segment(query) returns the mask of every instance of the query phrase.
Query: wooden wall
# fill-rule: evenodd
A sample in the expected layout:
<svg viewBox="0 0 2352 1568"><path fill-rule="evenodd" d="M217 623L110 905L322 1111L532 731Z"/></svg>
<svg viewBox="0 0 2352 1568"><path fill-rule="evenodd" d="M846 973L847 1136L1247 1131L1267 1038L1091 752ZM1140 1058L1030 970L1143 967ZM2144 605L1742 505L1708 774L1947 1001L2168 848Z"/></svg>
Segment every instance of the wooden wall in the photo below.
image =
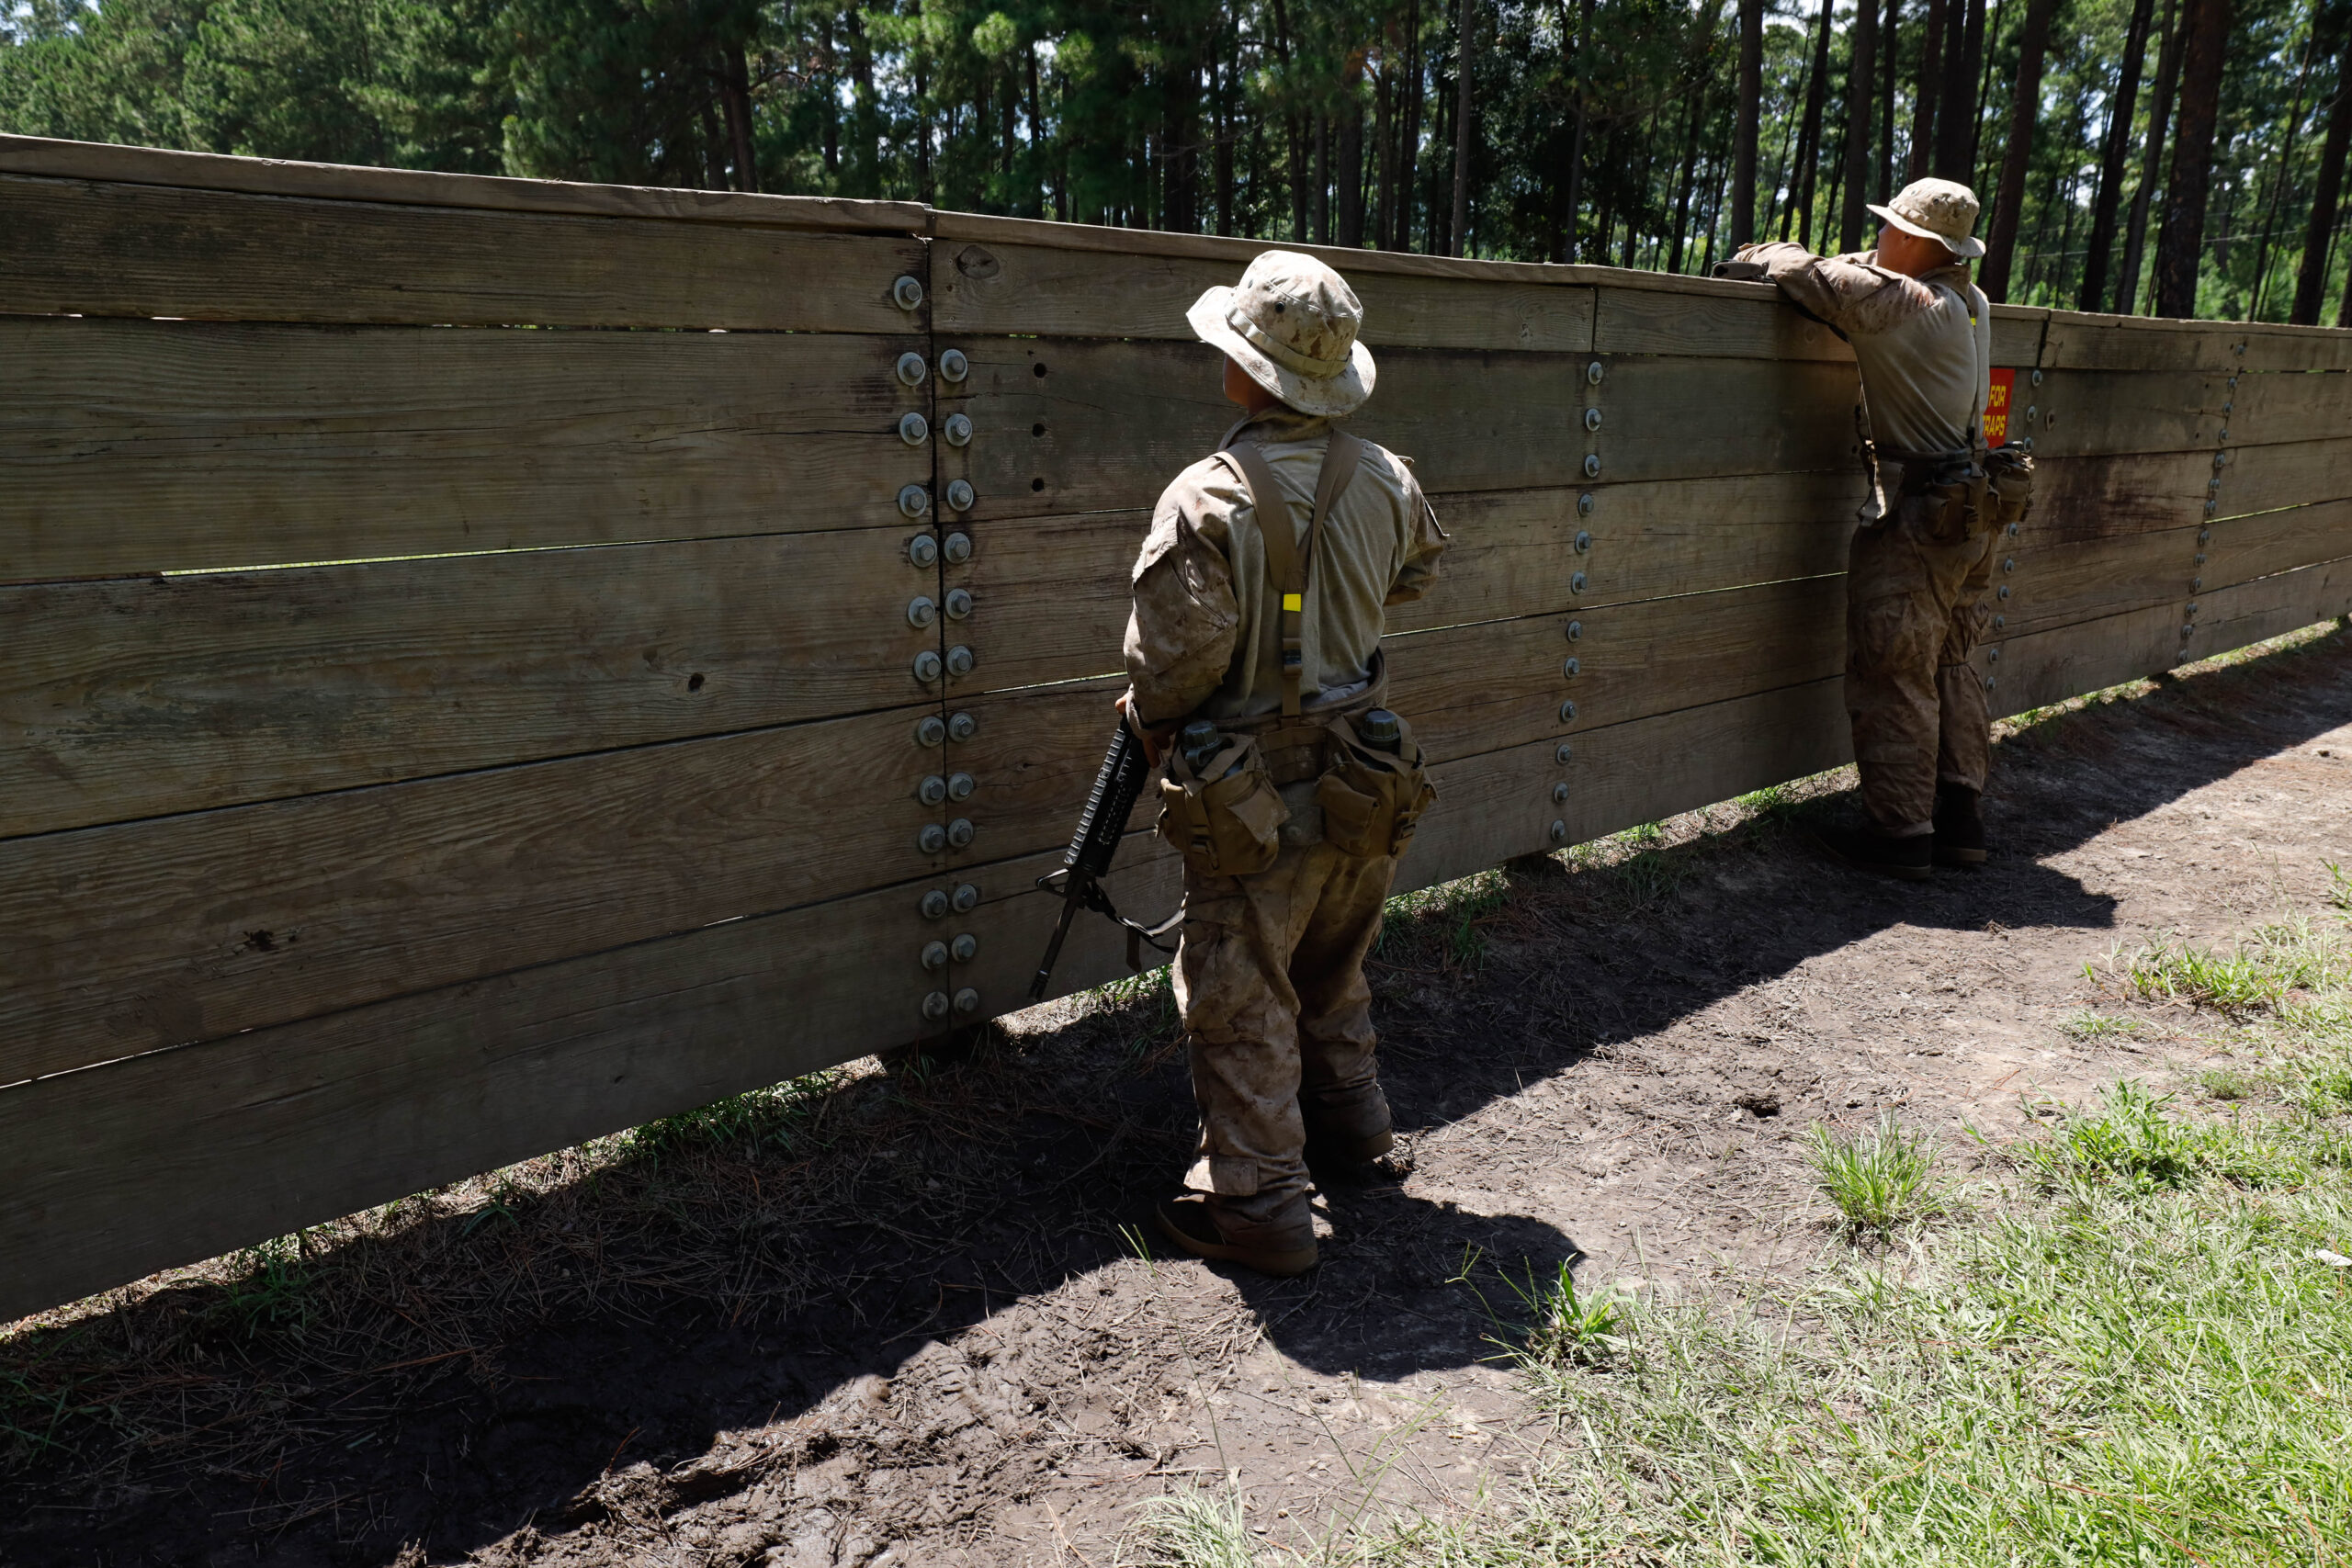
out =
<svg viewBox="0 0 2352 1568"><path fill-rule="evenodd" d="M1065 842L1107 735L1128 568L1159 489L1227 428L1215 351L1191 341L1182 310L1260 246L856 203L352 170L0 137L0 1318L1017 1006L1056 907L1032 889ZM1841 570L1856 500L1850 355L1759 286L1590 269L1330 252L1363 296L1381 387L1356 428L1412 457L1456 540L1442 587L1391 635L1395 698L1434 750L1443 798L1404 868L1421 886L1840 763ZM2043 465L2042 500L2000 558L1997 632L1977 658L2003 713L2109 684L2352 609L2352 333L2002 309L1995 343ZM1140 908L1172 904L1175 869L1139 819L1116 880ZM1108 928L1087 922L1057 976L1068 990L1119 971Z"/></svg>

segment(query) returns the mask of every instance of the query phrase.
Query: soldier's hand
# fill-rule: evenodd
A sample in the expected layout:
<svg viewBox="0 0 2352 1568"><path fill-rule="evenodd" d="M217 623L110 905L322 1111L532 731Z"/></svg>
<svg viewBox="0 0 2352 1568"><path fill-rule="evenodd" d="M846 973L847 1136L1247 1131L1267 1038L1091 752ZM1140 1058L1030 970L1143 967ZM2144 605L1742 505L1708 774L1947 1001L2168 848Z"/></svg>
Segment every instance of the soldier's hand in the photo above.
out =
<svg viewBox="0 0 2352 1568"><path fill-rule="evenodd" d="M1155 767L1160 766L1177 728L1174 724L1147 728L1135 720L1130 705L1131 693L1121 693L1114 705L1143 745L1147 760Z"/></svg>

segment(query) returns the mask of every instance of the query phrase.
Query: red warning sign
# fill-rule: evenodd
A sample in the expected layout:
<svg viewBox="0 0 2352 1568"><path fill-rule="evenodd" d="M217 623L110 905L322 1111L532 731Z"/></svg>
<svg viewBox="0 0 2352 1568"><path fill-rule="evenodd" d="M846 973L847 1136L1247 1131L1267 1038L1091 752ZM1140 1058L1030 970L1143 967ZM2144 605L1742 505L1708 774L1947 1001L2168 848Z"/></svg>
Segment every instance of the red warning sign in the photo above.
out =
<svg viewBox="0 0 2352 1568"><path fill-rule="evenodd" d="M1990 389L1983 422L1983 433L1988 447L1999 447L2005 444L2009 422L2009 407L2016 372L2007 368L1996 368L1990 372Z"/></svg>

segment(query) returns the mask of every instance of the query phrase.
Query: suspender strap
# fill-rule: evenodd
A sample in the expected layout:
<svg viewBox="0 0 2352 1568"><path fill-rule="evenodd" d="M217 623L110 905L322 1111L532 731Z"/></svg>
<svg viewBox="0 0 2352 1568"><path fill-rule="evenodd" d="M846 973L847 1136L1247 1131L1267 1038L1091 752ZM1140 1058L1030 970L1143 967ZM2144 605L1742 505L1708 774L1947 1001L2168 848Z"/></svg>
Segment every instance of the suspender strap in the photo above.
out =
<svg viewBox="0 0 2352 1568"><path fill-rule="evenodd" d="M1301 711L1304 604L1320 526L1356 475L1365 443L1351 434L1335 428L1329 434L1325 458L1317 478L1314 503L1303 544L1295 540L1289 497L1276 479L1261 451L1254 444L1241 443L1226 449L1250 490L1264 547L1268 584L1278 595L1283 715L1295 717Z"/></svg>

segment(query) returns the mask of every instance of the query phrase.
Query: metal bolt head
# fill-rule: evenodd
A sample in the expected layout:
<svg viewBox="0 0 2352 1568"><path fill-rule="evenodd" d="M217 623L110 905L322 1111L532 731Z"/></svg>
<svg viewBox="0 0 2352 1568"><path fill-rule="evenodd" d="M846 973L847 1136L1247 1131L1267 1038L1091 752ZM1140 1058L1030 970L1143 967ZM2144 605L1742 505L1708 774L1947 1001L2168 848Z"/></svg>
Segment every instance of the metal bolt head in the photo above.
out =
<svg viewBox="0 0 2352 1568"><path fill-rule="evenodd" d="M1988 649L1988 662L1997 662L2001 656L2001 650L1997 646Z"/></svg>
<svg viewBox="0 0 2352 1568"><path fill-rule="evenodd" d="M925 919L935 920L944 919L950 910L949 895L943 889L934 888L924 892L919 908Z"/></svg>
<svg viewBox="0 0 2352 1568"><path fill-rule="evenodd" d="M978 1011L980 1005L980 996L976 988L967 987L958 989L955 994L953 1006L956 1013L967 1015Z"/></svg>
<svg viewBox="0 0 2352 1568"><path fill-rule="evenodd" d="M973 541L967 534L959 531L949 533L944 539L943 547L944 558L950 564L961 564L971 558L974 547Z"/></svg>
<svg viewBox="0 0 2352 1568"><path fill-rule="evenodd" d="M944 610L948 618L953 621L960 621L968 617L973 611L973 599L968 590L959 587L948 591L944 598Z"/></svg>
<svg viewBox="0 0 2352 1568"><path fill-rule="evenodd" d="M2006 627L2006 615L1997 614L1993 616L1992 625L1995 629L1998 630Z"/></svg>
<svg viewBox="0 0 2352 1568"><path fill-rule="evenodd" d="M1555 803L1565 804L1569 797L1570 792L1569 785L1564 781L1555 783L1552 789L1551 797Z"/></svg>
<svg viewBox="0 0 2352 1568"><path fill-rule="evenodd" d="M2039 419L2039 408L2033 405L2030 405L2025 412L2025 420L2030 423Z"/></svg>
<svg viewBox="0 0 2352 1568"><path fill-rule="evenodd" d="M2202 582L2201 577L2193 578L2190 585L2193 592L2201 592Z"/></svg>
<svg viewBox="0 0 2352 1568"><path fill-rule="evenodd" d="M1569 584L1572 593L1581 594L1587 588L1587 575L1580 570L1572 574Z"/></svg>
<svg viewBox="0 0 2352 1568"><path fill-rule="evenodd" d="M949 949L944 942L934 940L925 944L921 951L920 958L923 967L933 970L944 968L950 960Z"/></svg>
<svg viewBox="0 0 2352 1568"><path fill-rule="evenodd" d="M910 601L906 612L906 618L911 626L921 628L932 626L936 618L937 607L930 598L919 595Z"/></svg>
<svg viewBox="0 0 2352 1568"><path fill-rule="evenodd" d="M2193 616L2198 613L2199 606L2194 600L2187 604L2186 610L2188 615Z"/></svg>
<svg viewBox="0 0 2352 1568"><path fill-rule="evenodd" d="M896 374L903 384L910 388L922 385L928 376L928 367L921 355L912 351L908 351L900 355L896 364Z"/></svg>
<svg viewBox="0 0 2352 1568"><path fill-rule="evenodd" d="M1572 761L1573 750L1571 743L1563 740L1555 749L1555 761L1563 766L1567 764Z"/></svg>
<svg viewBox="0 0 2352 1568"><path fill-rule="evenodd" d="M1584 411L1583 421L1587 432L1596 432L1600 428L1603 417L1601 410L1598 407L1589 407Z"/></svg>
<svg viewBox="0 0 2352 1568"><path fill-rule="evenodd" d="M949 507L959 512L968 510L976 502L976 493L973 487L967 479L959 478L950 481L946 488L945 494L946 502Z"/></svg>
<svg viewBox="0 0 2352 1568"><path fill-rule="evenodd" d="M975 885L965 883L957 886L954 891L951 901L954 908L959 913L967 913L977 907L979 900L979 891Z"/></svg>
<svg viewBox="0 0 2352 1568"><path fill-rule="evenodd" d="M2181 635L2184 639L2191 637L2196 628L2193 624L2184 624L2181 628Z"/></svg>
<svg viewBox="0 0 2352 1568"><path fill-rule="evenodd" d="M2002 570L2006 572L2014 572L2016 566L2014 557L2007 557L2002 563Z"/></svg>
<svg viewBox="0 0 2352 1568"><path fill-rule="evenodd" d="M943 672L943 663L940 656L935 650L926 649L918 654L912 663L912 671L918 682L925 683L934 682L940 679Z"/></svg>
<svg viewBox="0 0 2352 1568"><path fill-rule="evenodd" d="M959 772L950 775L946 782L946 794L949 800L960 802L970 797L976 791L976 779L970 773Z"/></svg>
<svg viewBox="0 0 2352 1568"><path fill-rule="evenodd" d="M936 823L925 824L919 832L918 839L919 848L923 854L933 855L943 852L946 846L946 834L944 827Z"/></svg>
<svg viewBox="0 0 2352 1568"><path fill-rule="evenodd" d="M936 715L924 716L918 722L915 731L915 738L919 746L934 747L944 744L947 734L947 727L944 721Z"/></svg>
<svg viewBox="0 0 2352 1568"><path fill-rule="evenodd" d="M1598 479L1601 470L1600 459L1598 454L1586 454L1582 463L1582 471L1587 479Z"/></svg>
<svg viewBox="0 0 2352 1568"><path fill-rule="evenodd" d="M1601 362L1595 360L1589 363L1586 371L1586 376L1589 383L1596 386L1600 384L1604 377L1605 369Z"/></svg>
<svg viewBox="0 0 2352 1568"><path fill-rule="evenodd" d="M923 301L924 292L922 283L911 276L901 276L895 282L892 288L892 299L900 310L910 311L918 310Z"/></svg>
<svg viewBox="0 0 2352 1568"><path fill-rule="evenodd" d="M935 807L944 803L947 797L947 784L945 779L938 775L931 775L922 780L917 790L918 799L925 806Z"/></svg>
<svg viewBox="0 0 2352 1568"><path fill-rule="evenodd" d="M2223 452L2216 452L2213 457L2212 465L2217 470L2225 467L2227 462L2227 454Z"/></svg>
<svg viewBox="0 0 2352 1568"><path fill-rule="evenodd" d="M1996 688L1996 678L1988 675L1984 682L1984 689L1989 693Z"/></svg>
<svg viewBox="0 0 2352 1568"><path fill-rule="evenodd" d="M933 991L925 997L922 1005L922 1016L927 1020L934 1021L945 1019L951 1010L951 999L944 991Z"/></svg>
<svg viewBox="0 0 2352 1568"><path fill-rule="evenodd" d="M1564 820L1555 818L1549 826L1548 834L1550 841L1555 844L1566 842L1567 836L1566 825Z"/></svg>
<svg viewBox="0 0 2352 1568"><path fill-rule="evenodd" d="M2017 523L2012 523L2007 525L2007 536L2016 537L2019 536L2020 525Z"/></svg>
<svg viewBox="0 0 2352 1568"><path fill-rule="evenodd" d="M2203 514L2209 517L2212 516L2217 511L2217 502L2210 497L2203 504Z"/></svg>
<svg viewBox="0 0 2352 1568"><path fill-rule="evenodd" d="M926 489L920 484L910 484L901 488L897 498L897 503L902 513L910 518L918 518L926 514L930 508L930 497Z"/></svg>
<svg viewBox="0 0 2352 1568"><path fill-rule="evenodd" d="M2010 595L2011 591L2009 585L2001 584L1996 591L1996 596L2001 600L2007 600Z"/></svg>
<svg viewBox="0 0 2352 1568"><path fill-rule="evenodd" d="M947 348L939 355L938 368L943 379L951 383L960 383L966 379L969 372L969 362L964 352L955 348Z"/></svg>
<svg viewBox="0 0 2352 1568"><path fill-rule="evenodd" d="M957 818L947 825L946 836L948 843L955 848L961 849L968 846L973 840L976 831L974 825L968 818Z"/></svg>
<svg viewBox="0 0 2352 1568"><path fill-rule="evenodd" d="M2230 435L2230 431L2226 425L2220 430L2218 440L2222 443L2226 443Z"/></svg>
<svg viewBox="0 0 2352 1568"><path fill-rule="evenodd" d="M2207 555L2201 551L2195 554L2192 564L2201 568L2207 561Z"/></svg>
<svg viewBox="0 0 2352 1568"><path fill-rule="evenodd" d="M1588 553L1591 547L1592 536L1589 530L1579 530L1573 541L1573 547L1577 553Z"/></svg>
<svg viewBox="0 0 2352 1568"><path fill-rule="evenodd" d="M1566 639L1572 642L1580 640L1581 633L1581 623L1577 620L1571 620L1566 624Z"/></svg>
<svg viewBox="0 0 2352 1568"><path fill-rule="evenodd" d="M1564 660L1562 668L1564 678L1575 678L1580 671L1580 661L1574 656Z"/></svg>
<svg viewBox="0 0 2352 1568"><path fill-rule="evenodd" d="M950 740L960 743L969 740L977 733L978 724L976 718L968 713L956 713L950 716L947 723L947 736Z"/></svg>
<svg viewBox="0 0 2352 1568"><path fill-rule="evenodd" d="M1588 517L1592 513L1595 503L1595 498L1589 491L1579 494L1577 504L1578 517Z"/></svg>
<svg viewBox="0 0 2352 1568"><path fill-rule="evenodd" d="M973 423L967 415L958 412L948 415L943 425L943 434L949 446L961 448L971 441L974 431Z"/></svg>
<svg viewBox="0 0 2352 1568"><path fill-rule="evenodd" d="M1559 710L1559 718L1562 723L1573 722L1577 716L1577 705L1572 700L1561 703Z"/></svg>
<svg viewBox="0 0 2352 1568"><path fill-rule="evenodd" d="M2037 388L2043 384L2043 372L2037 367L2030 373L2030 384Z"/></svg>
<svg viewBox="0 0 2352 1568"><path fill-rule="evenodd" d="M950 674L958 677L970 673L976 663L975 656L967 646L958 645L948 649L946 657L946 668Z"/></svg>
<svg viewBox="0 0 2352 1568"><path fill-rule="evenodd" d="M922 414L910 411L900 417L897 428L901 440L910 446L921 446L929 437L928 422Z"/></svg>
<svg viewBox="0 0 2352 1568"><path fill-rule="evenodd" d="M2233 397L2224 400L2221 412L2226 414L2233 412Z"/></svg>
<svg viewBox="0 0 2352 1568"><path fill-rule="evenodd" d="M919 534L909 537L906 547L907 559L917 568L928 568L936 564L939 553L938 542L930 534Z"/></svg>
<svg viewBox="0 0 2352 1568"><path fill-rule="evenodd" d="M2201 528L2198 537L2198 543L2201 546L2211 545L2211 528Z"/></svg>
<svg viewBox="0 0 2352 1568"><path fill-rule="evenodd" d="M956 963L970 963L977 956L977 939L972 933L959 933L953 940L951 946L951 955Z"/></svg>

